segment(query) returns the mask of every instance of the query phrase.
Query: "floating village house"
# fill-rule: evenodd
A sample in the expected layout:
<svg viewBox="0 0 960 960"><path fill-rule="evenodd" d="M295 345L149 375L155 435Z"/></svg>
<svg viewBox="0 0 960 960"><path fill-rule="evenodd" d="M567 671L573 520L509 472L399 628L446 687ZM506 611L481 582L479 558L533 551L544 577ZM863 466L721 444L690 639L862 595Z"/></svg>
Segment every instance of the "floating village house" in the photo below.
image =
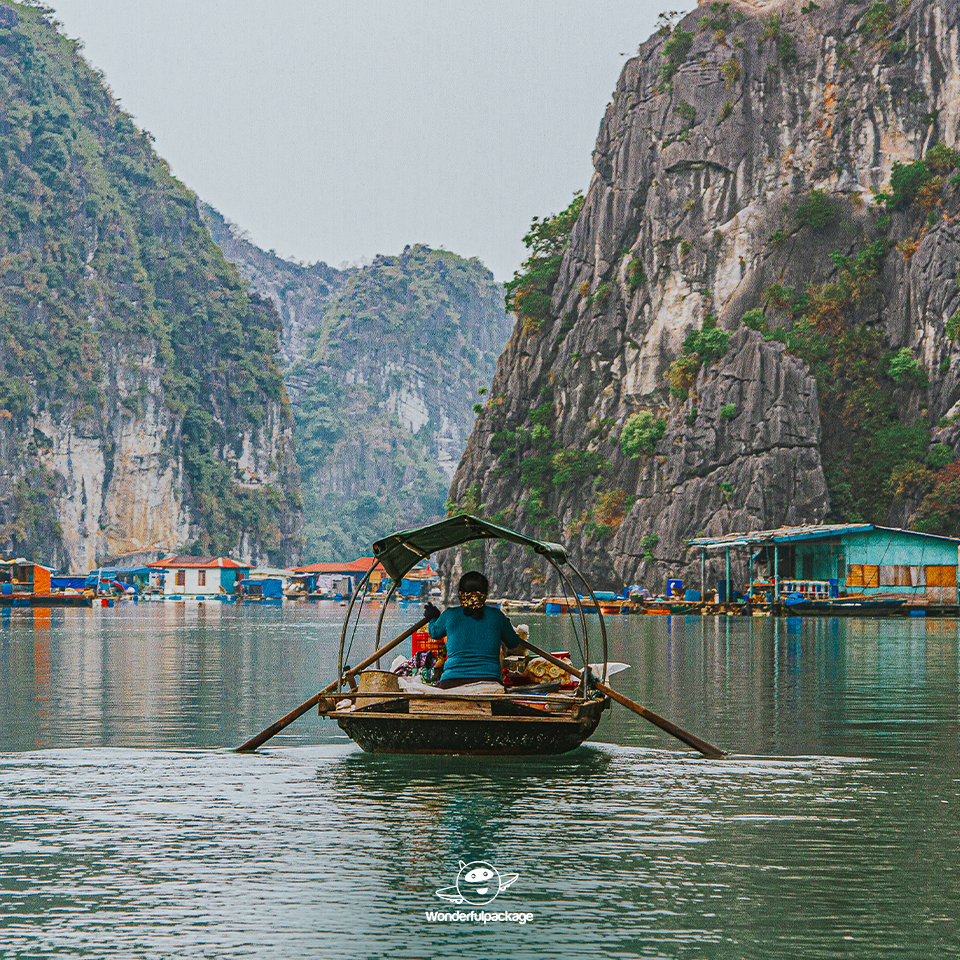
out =
<svg viewBox="0 0 960 960"><path fill-rule="evenodd" d="M142 593L150 586L151 576L156 576L155 571L149 566L114 566L110 567L102 567L91 570L83 581L81 588L89 588L100 589L106 583L116 582L128 586L134 586L137 593ZM69 585L74 587L76 578L64 578L72 581Z"/></svg>
<svg viewBox="0 0 960 960"><path fill-rule="evenodd" d="M264 599L282 601L286 592L290 588L293 577L292 571L287 569L268 567L260 567L249 570L242 586L243 595L249 599Z"/></svg>
<svg viewBox="0 0 960 960"><path fill-rule="evenodd" d="M166 596L208 597L234 595L237 581L244 578L251 565L223 557L201 557L182 555L156 561L146 565L154 572L151 576L151 587L157 587Z"/></svg>
<svg viewBox="0 0 960 960"><path fill-rule="evenodd" d="M362 557L353 561L345 562L320 562L293 568L293 573L299 578L309 578L310 582L309 592L316 592L348 597L352 594L359 582L375 563L375 557ZM379 590L381 582L387 575L379 564L371 573L370 579L371 587L374 591Z"/></svg>
<svg viewBox="0 0 960 960"><path fill-rule="evenodd" d="M19 594L49 594L51 590L51 569L42 565L22 558L6 560L0 559L0 595L11 596Z"/></svg>
<svg viewBox="0 0 960 960"><path fill-rule="evenodd" d="M748 551L749 582L744 592L779 599L795 592L812 599L825 599L846 594L899 594L938 604L960 604L957 575L960 547L958 539L862 523L852 524L799 526L691 539L688 546L701 551L701 586L706 591L715 587L706 583L706 556L709 551L722 551L725 578L716 585L722 601L726 598L731 577L731 551Z"/></svg>

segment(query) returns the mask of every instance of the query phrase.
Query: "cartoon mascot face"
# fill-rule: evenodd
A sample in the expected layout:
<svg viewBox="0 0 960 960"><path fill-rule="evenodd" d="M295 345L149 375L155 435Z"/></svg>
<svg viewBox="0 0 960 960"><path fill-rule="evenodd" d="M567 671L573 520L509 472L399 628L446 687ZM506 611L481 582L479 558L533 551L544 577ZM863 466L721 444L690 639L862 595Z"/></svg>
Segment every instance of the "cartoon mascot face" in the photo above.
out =
<svg viewBox="0 0 960 960"><path fill-rule="evenodd" d="M455 903L468 903L474 905L483 905L491 902L504 890L518 879L518 874L501 875L493 865L485 861L473 861L466 863L459 861L459 870L455 886L441 889L436 892L439 897Z"/></svg>
<svg viewBox="0 0 960 960"><path fill-rule="evenodd" d="M484 861L473 861L466 864L461 862L456 884L459 891L465 902L476 905L491 903L501 891L501 880L500 875L496 868Z"/></svg>

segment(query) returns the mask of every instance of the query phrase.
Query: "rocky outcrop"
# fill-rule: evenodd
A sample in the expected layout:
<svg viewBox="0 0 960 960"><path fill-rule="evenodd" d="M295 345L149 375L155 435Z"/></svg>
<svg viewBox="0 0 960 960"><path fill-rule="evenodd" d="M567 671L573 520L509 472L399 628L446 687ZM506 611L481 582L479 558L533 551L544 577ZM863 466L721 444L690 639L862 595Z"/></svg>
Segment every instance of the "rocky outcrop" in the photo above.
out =
<svg viewBox="0 0 960 960"><path fill-rule="evenodd" d="M108 556L172 548L231 554L253 562L290 562L300 558L302 516L291 414L276 361L280 320L269 303L249 293L234 268L226 262L200 220L196 197L180 184L78 53L75 44L59 36L40 7L17 5L0 20L0 155L0 497L0 553L25 555L63 569L86 570Z"/></svg>
<svg viewBox="0 0 960 960"><path fill-rule="evenodd" d="M699 560L684 552L685 537L843 516L886 522L905 512L890 490L904 465L923 470L923 450L933 439L954 448L960 440L957 348L945 327L958 308L957 167L949 151L930 163L920 193L890 186L896 163L910 168L940 143L952 148L960 143L960 31L957 6L944 0L915 0L909 4L825 1L817 3L707 4L649 40L626 66L602 122L594 155L595 174L553 288L551 316L545 324L518 324L498 367L487 412L478 422L450 494L465 510L472 503L532 533L564 540L603 586L641 582L660 590L667 575L699 574ZM498 592L549 589L536 565L522 557L495 564ZM698 354L691 336L715 321L731 337L721 358ZM656 429L639 448L623 434L632 416L646 414ZM921 450L876 467L893 447L878 437L906 437Z"/></svg>
<svg viewBox="0 0 960 960"><path fill-rule="evenodd" d="M280 358L283 368L287 370L312 350L313 344L310 333L321 325L326 306L341 290L356 269L338 270L322 262L305 264L282 258L256 246L242 228L228 220L214 208L201 202L199 206L205 223L227 260L235 264L254 291L272 302L282 321ZM296 381L288 384L288 391L293 398L302 384Z"/></svg>

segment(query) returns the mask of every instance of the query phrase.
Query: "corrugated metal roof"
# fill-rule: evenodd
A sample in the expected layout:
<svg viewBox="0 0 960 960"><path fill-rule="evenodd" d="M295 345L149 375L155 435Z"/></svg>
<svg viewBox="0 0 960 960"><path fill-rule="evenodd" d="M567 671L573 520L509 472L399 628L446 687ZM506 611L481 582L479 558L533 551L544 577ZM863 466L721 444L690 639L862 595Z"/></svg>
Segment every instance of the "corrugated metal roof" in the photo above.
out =
<svg viewBox="0 0 960 960"><path fill-rule="evenodd" d="M728 534L717 537L703 537L693 538L687 541L689 546L707 549L754 545L766 543L781 543L805 540L830 538L849 533L863 533L873 531L880 531L954 542L960 542L953 538L901 529L878 526L866 523L857 524L813 524Z"/></svg>
<svg viewBox="0 0 960 960"><path fill-rule="evenodd" d="M248 578L280 578L278 577L288 578L293 575L292 569L265 567L257 567L252 569L248 573Z"/></svg>
<svg viewBox="0 0 960 960"><path fill-rule="evenodd" d="M700 537L689 540L687 544L708 549L717 547L742 546L766 542L786 542L797 540L832 537L851 532L866 532L875 528L870 524L841 524L829 525L809 524L805 525L735 533L714 537Z"/></svg>

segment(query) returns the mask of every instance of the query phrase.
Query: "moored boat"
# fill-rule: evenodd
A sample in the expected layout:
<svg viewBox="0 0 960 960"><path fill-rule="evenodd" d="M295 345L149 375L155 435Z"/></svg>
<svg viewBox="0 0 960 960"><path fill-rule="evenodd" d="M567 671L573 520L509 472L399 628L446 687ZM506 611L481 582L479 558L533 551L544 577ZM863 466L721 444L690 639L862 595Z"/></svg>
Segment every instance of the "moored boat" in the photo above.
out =
<svg viewBox="0 0 960 960"><path fill-rule="evenodd" d="M789 616L793 615L866 616L899 612L907 606L909 597L894 597L872 596L860 594L830 598L786 597L783 602L784 613Z"/></svg>

